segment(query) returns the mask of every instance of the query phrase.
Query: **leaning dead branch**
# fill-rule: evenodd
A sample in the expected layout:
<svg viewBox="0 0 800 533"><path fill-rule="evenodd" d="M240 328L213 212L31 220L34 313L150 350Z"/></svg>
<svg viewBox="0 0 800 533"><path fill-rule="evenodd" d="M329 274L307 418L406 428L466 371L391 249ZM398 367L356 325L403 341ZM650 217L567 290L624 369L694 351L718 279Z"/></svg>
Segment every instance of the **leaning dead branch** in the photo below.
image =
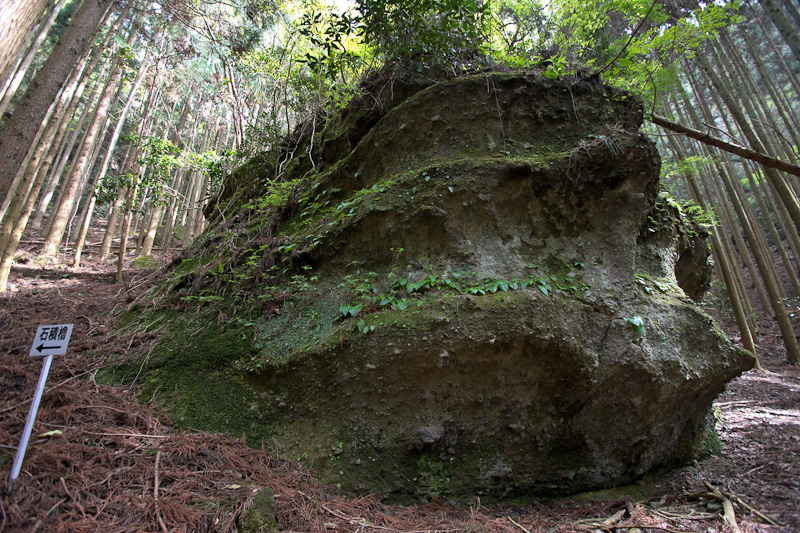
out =
<svg viewBox="0 0 800 533"><path fill-rule="evenodd" d="M796 176L800 176L800 167L744 147L724 141L707 133L693 129L671 121L663 117L654 114L649 117L650 121L657 125L678 133L682 134L706 144L723 150L772 168L783 171Z"/></svg>

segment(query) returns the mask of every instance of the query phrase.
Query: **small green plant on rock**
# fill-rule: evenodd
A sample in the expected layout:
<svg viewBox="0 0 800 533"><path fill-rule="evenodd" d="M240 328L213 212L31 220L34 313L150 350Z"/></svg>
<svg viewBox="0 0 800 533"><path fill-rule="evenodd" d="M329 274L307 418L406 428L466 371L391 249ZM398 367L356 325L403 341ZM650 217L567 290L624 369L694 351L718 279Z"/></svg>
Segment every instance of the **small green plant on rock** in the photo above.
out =
<svg viewBox="0 0 800 533"><path fill-rule="evenodd" d="M643 336L645 335L644 320L640 316L636 315L635 316L623 318L623 320L627 323L639 334Z"/></svg>

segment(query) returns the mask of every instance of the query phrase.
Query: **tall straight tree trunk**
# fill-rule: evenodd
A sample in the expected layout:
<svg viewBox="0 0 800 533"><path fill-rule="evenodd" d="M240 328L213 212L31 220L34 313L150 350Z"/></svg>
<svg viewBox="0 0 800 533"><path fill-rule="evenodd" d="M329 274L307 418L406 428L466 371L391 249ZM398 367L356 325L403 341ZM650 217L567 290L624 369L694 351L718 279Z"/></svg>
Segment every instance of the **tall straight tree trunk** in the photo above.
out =
<svg viewBox="0 0 800 533"><path fill-rule="evenodd" d="M710 179L704 181L717 199L716 205L728 222L726 226L731 233L738 249L740 258L745 265L757 294L764 313L771 313L772 305L764 278L765 272L758 268L757 263L754 258L754 254L758 252L758 243L746 238L741 229L744 224L749 224L749 219L743 219L735 214L732 209L733 202L739 201L734 197L732 198L722 192L715 181ZM690 84L694 89L697 95L696 99L706 121L710 121L713 116L709 106L704 99L699 96L697 83L694 77L690 76ZM699 126L701 121L688 103L686 109L690 116L690 121ZM724 113L720 102L715 102L720 112ZM726 127L731 128L725 117ZM727 179L726 175L721 177L723 181Z"/></svg>
<svg viewBox="0 0 800 533"><path fill-rule="evenodd" d="M739 58L739 52L735 50L728 51L724 49L724 38L717 41L711 41L709 49L716 64L721 66L721 73L728 73L727 77L734 94L738 96L749 118L753 129L767 151L779 158L796 163L795 153L789 154L784 148L793 144L781 135L781 139L775 134L779 129L772 110L768 109L762 94L763 90L754 80L749 68ZM731 52L736 57L730 58Z"/></svg>
<svg viewBox="0 0 800 533"><path fill-rule="evenodd" d="M794 270L800 274L800 240L788 215L782 205L777 202L774 197L771 190L767 187L760 185L759 188L777 222L782 234L788 237L794 258Z"/></svg>
<svg viewBox="0 0 800 533"><path fill-rule="evenodd" d="M51 11L48 17L40 26L37 30L38 34L28 48L28 51L17 62L13 69L12 75L5 79L0 87L0 117L5 114L13 97L23 80L27 71L37 54L57 16L65 4L67 0L59 0L57 4Z"/></svg>
<svg viewBox="0 0 800 533"><path fill-rule="evenodd" d="M0 5L0 42L0 80L8 79L12 75L11 71L17 59L24 51L25 46L29 42L32 32L50 3L50 0L4 0Z"/></svg>
<svg viewBox="0 0 800 533"><path fill-rule="evenodd" d="M54 142L50 139L44 142L37 152L41 153L49 141L52 149L38 167L35 161L31 161L29 171L25 172L23 180L13 197L7 213L6 222L0 232L0 292L5 291L12 260L35 204L49 167L56 150L58 141ZM63 136L70 117L62 117L60 124L54 122L48 125L49 131L58 127L58 131L50 134ZM86 115L87 107L84 111L78 127ZM74 110L74 105L69 107Z"/></svg>
<svg viewBox="0 0 800 533"><path fill-rule="evenodd" d="M0 234L0 293L5 292L13 258L27 223L27 221L34 207L38 193L44 180L44 173L39 173L31 188L30 192L24 200L20 195L16 196L15 200L20 203L20 207L14 206L18 214L14 220L10 220L4 225Z"/></svg>
<svg viewBox="0 0 800 533"><path fill-rule="evenodd" d="M89 49L84 53L59 96L48 111L34 137L32 146L27 152L24 159L15 174L12 185L0 210L0 218L2 218L13 194L17 192L17 187L26 174L36 173L36 163L54 139L52 133L65 117L71 117L98 62L116 27L118 27L129 8L127 8L115 22L111 30L107 34L103 42L96 47L94 57L87 63L89 55Z"/></svg>
<svg viewBox="0 0 800 533"><path fill-rule="evenodd" d="M244 122L242 104L236 85L234 73L227 61L223 59L222 61L224 72L224 78L228 87L232 105L232 115L235 134L235 146L238 148L242 143L244 139Z"/></svg>
<svg viewBox="0 0 800 533"><path fill-rule="evenodd" d="M776 280L770 272L770 266L766 255L754 252L754 257L761 272L767 290L769 294L771 304L782 335L787 354L787 358L790 363L794 365L800 364L800 345L798 345L797 337L790 319L787 313L780 287ZM756 242L757 237L754 233L751 224L744 224L743 228L749 241ZM741 209L734 201L734 208Z"/></svg>
<svg viewBox="0 0 800 533"><path fill-rule="evenodd" d="M760 30L759 32L760 36L764 37L769 44L770 48L780 64L782 71L787 77L796 94L800 94L800 81L788 65L785 58L781 47L775 41L768 27L762 22L758 16L753 16L749 18L756 23Z"/></svg>
<svg viewBox="0 0 800 533"><path fill-rule="evenodd" d="M771 125L773 131L778 131L771 112L762 108L763 102L761 98L756 98L752 96L760 94L760 88L752 78L748 69L734 58L733 63L739 63L737 68L728 60L727 55L733 57L735 51L729 47L724 54L717 54L718 60L722 62L729 73L735 74L730 78L736 78L732 83L748 113L754 120L759 137L768 143L767 148L776 153L780 153L779 141L772 136L770 130L765 130L761 125ZM783 294L784 291L774 268L771 254L762 231L756 231L756 219L749 202L742 200L743 209L751 212L746 216L752 221L754 233L759 240L759 246L771 267L771 274L775 277L774 281ZM784 247L778 238L776 243L785 264L788 268L787 274L791 283L797 292L797 278L789 263ZM797 240L797 227L790 223L786 233L787 238L792 243ZM731 185L736 191L740 198L744 198L745 194L738 180L730 180ZM726 117L723 113L722 117L728 129L733 130ZM765 224L774 231L770 218L765 218ZM710 121L710 113L705 107L705 102L700 103ZM783 150L783 157L789 159L789 153ZM746 161L743 170L747 175ZM717 101L717 105L721 110L721 104ZM770 213L766 212L764 216L768 217ZM759 196L756 190L755 195Z"/></svg>
<svg viewBox="0 0 800 533"><path fill-rule="evenodd" d="M784 92L776 87L771 76L767 73L766 68L758 54L752 41L745 31L739 31L747 46L747 50L749 55L748 61L755 65L760 77L761 84L766 87L769 94L779 115L795 146L800 147L800 136L797 134L800 129L800 122L798 122L797 117L793 114L791 106L786 99ZM723 42L727 53L736 53L733 45L725 35ZM743 67L741 57L738 62L740 70Z"/></svg>
<svg viewBox="0 0 800 533"><path fill-rule="evenodd" d="M48 171L57 146L66 130L85 85L80 85L71 87L77 91L73 94L69 93L63 95L59 104L60 110L55 118L48 123L41 133L41 137L26 166L18 170L14 189L10 193L0 209L0 215L10 223L14 221L37 175ZM68 105L64 108L65 98L69 101Z"/></svg>
<svg viewBox="0 0 800 533"><path fill-rule="evenodd" d="M761 252L758 245L758 236L750 223L743 209L740 199L736 196L735 191L731 191L729 195L733 206L736 210L742 224L742 228L751 247L755 261L768 294L771 306L781 331L787 353L787 358L791 364L800 364L800 346L785 307L782 290L767 255ZM750 144L758 151L764 151L763 145L735 101L728 86L717 74L704 56L698 55L697 60L718 91L719 96L725 101L727 107ZM764 172L774 184L778 183L783 188L775 187L784 202L791 204L792 200L797 208L797 201L791 190L779 174L775 170L764 167ZM784 197L787 193L792 198L788 201ZM800 225L795 219L795 224ZM787 205L790 212L791 208Z"/></svg>
<svg viewBox="0 0 800 533"><path fill-rule="evenodd" d="M62 174L85 122L90 105L95 101L96 96L94 92L84 107L83 113L76 123L73 133L69 137L59 155L55 166L55 170L31 222L32 228L41 228L42 220L55 190L61 178ZM86 69L76 91L76 95L70 102L67 112L68 117L74 113L80 98L102 54L97 53ZM52 144L50 153L45 161L45 170L51 165L59 150L59 145L65 136L68 122L62 122ZM101 46L105 45L110 39L111 31Z"/></svg>
<svg viewBox="0 0 800 533"><path fill-rule="evenodd" d="M77 132L68 139L65 136L62 140L61 146L57 149L57 154L52 164L52 171L50 174L33 215L30 221L30 227L40 230L43 219L59 181L64 167L77 139Z"/></svg>
<svg viewBox="0 0 800 533"><path fill-rule="evenodd" d="M86 215L89 208L90 201L94 194L100 175L92 173L102 149L103 140L108 136L112 122L110 116L107 116L103 127L94 147L90 160L86 168L79 190L80 191L73 205L68 221L65 241L70 241L72 222L77 214L83 194L87 201L85 202L78 218L78 233L80 233ZM87 186L90 192L86 194Z"/></svg>
<svg viewBox="0 0 800 533"><path fill-rule="evenodd" d="M120 211L127 193L127 188L119 186L116 192L115 200L113 201L100 251L100 257L101 261L105 261L110 253L111 248L114 236L115 236L119 220ZM124 175L131 167L131 157L134 147L133 145L129 145L125 153L120 169L120 175Z"/></svg>
<svg viewBox="0 0 800 533"><path fill-rule="evenodd" d="M132 216L133 202L135 198L140 176L139 155L140 144L138 143L133 146L129 159L131 165L130 182L127 187L127 192L122 207L122 219L117 266L116 281L121 284L123 280L124 261L127 251L128 235ZM151 116L158 93L152 85L142 113L137 131L137 138L141 139L146 136L152 123ZM162 35L159 47L162 52L164 40ZM158 70L158 60L154 67Z"/></svg>
<svg viewBox="0 0 800 533"><path fill-rule="evenodd" d="M95 192L97 181L103 177L106 173L126 120L127 115L135 98L135 94L145 75L148 70L148 61L146 56L141 63L136 79L132 85L125 104L119 116L116 120L116 126L111 138L105 158L97 175L97 179L91 192L87 209L87 214L82 222L81 229L75 244L75 250L73 260L73 267L79 266L82 252L96 201L96 196ZM110 249L110 240L104 255L101 259L105 259ZM116 219L115 217L112 227L116 227ZM118 211L119 205L115 205ZM110 237L113 238L113 230Z"/></svg>
<svg viewBox="0 0 800 533"><path fill-rule="evenodd" d="M165 222L160 241L162 245L165 241L169 243L169 236L166 232L171 232L174 224L173 208L174 204L174 198L163 199L160 204L154 207L151 216L150 222L146 230L140 251L141 255L148 256L152 254L152 250L154 245L158 226L160 220L166 211ZM191 109L192 97L190 96L185 101L176 127L170 139L173 144L182 149L186 143L182 142L182 137L188 118ZM181 170L177 170L170 184L170 189L173 191L178 184L185 173ZM190 95L194 87L194 84L190 89ZM170 195L174 197L174 191Z"/></svg>
<svg viewBox="0 0 800 533"><path fill-rule="evenodd" d="M797 233L797 227L790 221L784 225L783 217L786 212L785 208L782 204L775 212L776 218L783 227L784 234L789 242L795 257L800 256L800 238ZM700 99L699 104L704 114L705 120L710 123L713 119L710 111L704 100ZM721 116L726 126L729 131L735 131L724 112L719 116ZM743 172L748 175L752 174L746 161L742 161ZM756 95L759 91L758 86L753 82L751 85L749 92ZM722 105L718 100L716 96L712 93L712 97L718 109L723 110ZM690 73L690 83L696 87L696 82ZM758 189L754 189L756 196L760 199ZM786 253L781 245L780 252L784 254ZM745 73L741 75L749 78L749 73ZM763 214L768 218L769 212L767 211ZM794 272L790 272L790 279L794 276ZM695 123L700 122L695 116ZM727 155L723 156L728 160L730 159ZM787 261L787 266L791 268Z"/></svg>
<svg viewBox="0 0 800 533"><path fill-rule="evenodd" d="M197 235L198 228L201 228L202 212L202 197L205 182L204 177L200 172L195 171L191 175L191 184L187 195L186 212L182 246L185 250L189 246L193 237ZM203 136L202 140L199 145L199 151L203 152L208 149L211 143L211 129L208 129Z"/></svg>
<svg viewBox="0 0 800 533"><path fill-rule="evenodd" d="M800 27L800 10L795 2L794 4L792 0L782 0L784 8L791 18L793 19L796 26Z"/></svg>
<svg viewBox="0 0 800 533"><path fill-rule="evenodd" d="M187 198L186 209L186 214L184 228L184 233L182 243L182 249L188 248L191 243L193 236L193 232L196 225L195 220L197 213L196 203L199 197L200 182L201 178L196 171L191 174L191 185L189 194Z"/></svg>
<svg viewBox="0 0 800 533"><path fill-rule="evenodd" d="M75 267L79 266L84 243L89 229L96 202L96 188L101 176L98 172L91 179L89 191L86 195L86 199L78 217L78 227L74 241L72 266ZM86 177L89 177L101 150L102 140L97 145L90 164L87 167ZM76 202L70 220L72 220L76 213L80 202ZM110 116L107 120L106 128L111 126ZM101 140L107 135L107 131L101 136ZM81 188L86 191L86 185ZM69 241L69 235L66 240Z"/></svg>
<svg viewBox="0 0 800 533"><path fill-rule="evenodd" d="M766 149L747 120L740 107L738 100L734 98L729 89L727 83L723 81L710 64L703 54L698 54L695 58L703 70L712 82L719 95L725 103L729 111L752 147L755 151L765 153ZM792 189L788 185L786 181L778 171L769 167L763 167L766 176L775 189L779 197L789 213L796 227L800 228L800 204Z"/></svg>
<svg viewBox="0 0 800 533"><path fill-rule="evenodd" d="M68 177L64 183L65 193L64 200L53 214L53 221L39 255L50 256L56 256L71 211L81 182L81 178L85 172L101 126L111 102L112 96L118 85L123 70L121 59L117 58L110 77L101 96L95 111L95 115L88 127L88 133L80 152L75 158Z"/></svg>
<svg viewBox="0 0 800 533"><path fill-rule="evenodd" d="M767 292L762 281L755 263L736 222L736 218L731 211L728 202L724 201L724 195L716 194L720 201L716 202L718 209L729 223L726 225L739 251L739 255L748 271L763 311L768 313L771 306ZM681 120L699 127L701 120L695 111L687 93L681 91L686 115L683 115L677 103L673 103L677 115ZM689 75L688 80L690 86L694 91L696 100L706 120L712 115L701 95L697 83L693 76ZM686 154L685 150L681 147L681 153Z"/></svg>
<svg viewBox="0 0 800 533"><path fill-rule="evenodd" d="M800 29L785 15L778 0L759 0L760 4L775 26L794 55L796 60L800 62Z"/></svg>
<svg viewBox="0 0 800 533"><path fill-rule="evenodd" d="M745 165L744 170L747 176L749 184L760 210L768 232L775 245L780 256L785 270L796 296L800 296L800 282L783 245L779 234L772 220L771 215L762 196L758 186L751 170Z"/></svg>
<svg viewBox="0 0 800 533"><path fill-rule="evenodd" d="M166 213L164 227L163 231L157 245L163 249L163 255L167 256L172 241L178 210L178 204L181 190L185 181L186 172L186 168L180 168L176 174L173 186L174 195L170 200Z"/></svg>
<svg viewBox="0 0 800 533"><path fill-rule="evenodd" d="M117 283L123 283L124 261L127 247L127 243L132 213L132 207L133 201L136 195L138 180L129 186L123 204L123 214L122 223L120 231L120 245L117 262L117 270L115 279Z"/></svg>
<svg viewBox="0 0 800 533"><path fill-rule="evenodd" d="M6 210L14 195L18 192L18 188L23 180L26 173L30 173L29 168L32 159L35 159L37 148L41 149L42 145L41 141L51 123L53 116L58 114L57 111L62 108L65 101L71 99L71 92L72 86L65 91L60 92L57 98L48 109L40 126L36 131L32 143L17 167L13 170L13 176L6 192L0 213L0 220L5 219ZM4 138L0 135L0 141Z"/></svg>
<svg viewBox="0 0 800 533"><path fill-rule="evenodd" d="M161 219L164 209L164 205L162 201L157 201L155 197L152 201L156 202L151 211L148 223L144 229L143 236L142 245L139 250L139 256L148 256L152 255L152 251L159 223Z"/></svg>
<svg viewBox="0 0 800 533"><path fill-rule="evenodd" d="M112 4L112 0L84 0L41 69L36 76L5 126L0 141L0 198L6 198L17 169L22 165L56 97L84 52L94 39L98 28Z"/></svg>
<svg viewBox="0 0 800 533"><path fill-rule="evenodd" d="M770 303L757 269L746 246L728 206L728 202L721 198L717 191L711 191L711 195L707 197L701 190L699 185L695 179L684 175L684 180L691 197L704 209L708 211L712 208L719 214L720 220L730 221L725 225L731 234L741 254L736 253L723 227L712 221L712 246L716 259L725 282L735 319L744 343L751 342L755 339L757 329L752 306L741 272L735 262L735 258L740 255L750 275L763 309L770 309ZM681 115L679 106L674 104L679 120L697 124L699 120L686 93L681 91L685 108L691 119ZM679 139L668 135L667 140L678 160L686 160L687 150ZM697 92L694 81L690 76L689 83L694 89L698 99L702 103L701 96Z"/></svg>

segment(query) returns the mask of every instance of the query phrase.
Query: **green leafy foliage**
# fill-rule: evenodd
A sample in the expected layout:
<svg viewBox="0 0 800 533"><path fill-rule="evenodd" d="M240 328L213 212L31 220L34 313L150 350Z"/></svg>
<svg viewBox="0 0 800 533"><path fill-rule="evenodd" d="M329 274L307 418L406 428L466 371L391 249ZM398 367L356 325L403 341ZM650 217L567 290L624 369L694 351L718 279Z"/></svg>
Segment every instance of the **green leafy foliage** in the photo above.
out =
<svg viewBox="0 0 800 533"><path fill-rule="evenodd" d="M483 50L486 39L485 28L489 14L489 3L476 0L356 0L357 7L363 18L362 31L366 43L377 48L380 53L390 60L412 61L418 63L450 65L455 62L468 60Z"/></svg>
<svg viewBox="0 0 800 533"><path fill-rule="evenodd" d="M643 336L645 335L644 321L639 315L635 315L631 317L622 318L627 323L639 334Z"/></svg>
<svg viewBox="0 0 800 533"><path fill-rule="evenodd" d="M339 307L342 318L355 317L363 312L389 308L404 310L413 304L419 306L423 304L427 293L432 293L445 298L460 295L471 295L480 296L503 292L535 288L547 297L553 290L553 286L568 293L577 294L586 289L585 285L570 278L560 278L554 275L542 277L530 275L508 279L490 278L479 278L475 272L458 272L440 275L429 273L422 277L411 275L402 275L392 272L384 279L379 279L378 273L370 272L363 277L348 275L342 285L350 295L355 296L355 302L344 304Z"/></svg>
<svg viewBox="0 0 800 533"><path fill-rule="evenodd" d="M347 46L348 41L352 41L355 37L357 31L363 31L360 18L353 14L341 13L305 12L297 29L299 34L305 37L312 46L306 49L299 62L306 65L315 75L335 80L340 77L345 80L344 71L360 58L355 48Z"/></svg>
<svg viewBox="0 0 800 533"><path fill-rule="evenodd" d="M266 184L265 189L265 194L258 198L251 201L245 205L245 208L263 210L281 208L285 206L290 198L295 194L299 186L306 181L302 177L297 179L286 181L272 181ZM290 251L287 247L283 247L280 251Z"/></svg>

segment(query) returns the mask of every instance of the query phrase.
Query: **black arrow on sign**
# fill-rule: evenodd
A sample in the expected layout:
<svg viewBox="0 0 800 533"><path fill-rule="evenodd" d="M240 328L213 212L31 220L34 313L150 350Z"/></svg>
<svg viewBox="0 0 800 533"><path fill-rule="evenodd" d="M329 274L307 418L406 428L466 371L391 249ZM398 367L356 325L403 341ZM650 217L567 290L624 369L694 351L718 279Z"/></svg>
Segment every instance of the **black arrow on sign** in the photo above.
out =
<svg viewBox="0 0 800 533"><path fill-rule="evenodd" d="M40 352L44 350L46 350L57 349L61 347L60 345L50 346L45 346L42 344L35 349Z"/></svg>

